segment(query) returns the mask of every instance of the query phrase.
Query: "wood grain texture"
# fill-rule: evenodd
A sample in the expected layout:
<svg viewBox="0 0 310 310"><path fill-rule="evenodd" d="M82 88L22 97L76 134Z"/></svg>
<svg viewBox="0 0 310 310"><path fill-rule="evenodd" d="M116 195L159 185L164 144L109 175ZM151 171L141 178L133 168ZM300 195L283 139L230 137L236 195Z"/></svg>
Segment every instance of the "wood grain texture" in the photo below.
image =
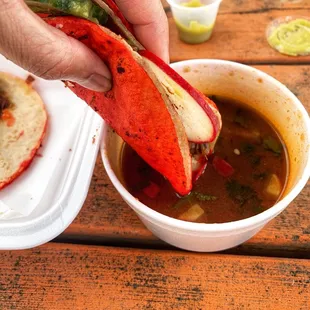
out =
<svg viewBox="0 0 310 310"><path fill-rule="evenodd" d="M90 309L116 310L121 309L213 309L241 309L304 310L309 309L310 297L310 260L283 259L221 255L209 255L167 251L122 249L118 248L84 246L76 245L49 244L32 250L0 253L1 264L0 281L0 309L46 310L61 309L85 310Z"/></svg>
<svg viewBox="0 0 310 310"><path fill-rule="evenodd" d="M310 10L288 10L284 13L280 10L272 10L261 13L250 13L238 14L234 13L220 14L217 19L212 37L207 42L197 45L192 45L186 44L179 40L177 30L173 19L169 13L170 41L170 56L171 62L192 59L209 58L231 60L249 64L259 64L280 63L284 64L303 63L310 63L310 56L294 57L283 55L279 53L270 47L266 39L265 33L267 25L275 18L282 16L300 14L300 15L309 16Z"/></svg>
<svg viewBox="0 0 310 310"><path fill-rule="evenodd" d="M259 13L273 9L282 10L297 9L295 10L301 9L310 8L310 0L254 0L248 1L250 0L223 0L220 6L219 14L228 13L237 13L241 12L242 13L248 12ZM163 6L167 11L169 8L168 2L165 0L161 0Z"/></svg>
<svg viewBox="0 0 310 310"><path fill-rule="evenodd" d="M68 239L92 241L105 244L112 242L119 242L121 243L161 245L162 243L146 229L133 212L122 200L110 182L104 170L100 157L98 159L93 178L88 196L84 206L77 218L64 234L60 236L60 240ZM308 181L308 185L297 198L286 210L263 229L260 233L237 250L239 252L251 250L268 251L274 251L280 254L289 251L294 255L302 255L310 258L310 184ZM310 110L310 66L258 66L258 68L270 74L288 86L299 98L304 104L309 112Z"/></svg>

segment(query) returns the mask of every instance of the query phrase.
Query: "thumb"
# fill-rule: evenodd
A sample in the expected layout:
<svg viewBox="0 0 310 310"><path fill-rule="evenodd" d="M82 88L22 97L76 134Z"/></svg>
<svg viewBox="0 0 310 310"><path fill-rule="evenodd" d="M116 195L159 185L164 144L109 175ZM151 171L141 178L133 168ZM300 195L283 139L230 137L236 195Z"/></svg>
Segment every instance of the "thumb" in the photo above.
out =
<svg viewBox="0 0 310 310"><path fill-rule="evenodd" d="M111 75L108 69L100 58L83 44L76 40L67 36L60 31L46 24L30 10L22 0L0 0L0 51L3 55L28 71L40 77L50 80L69 80L96 91L108 91L111 87Z"/></svg>

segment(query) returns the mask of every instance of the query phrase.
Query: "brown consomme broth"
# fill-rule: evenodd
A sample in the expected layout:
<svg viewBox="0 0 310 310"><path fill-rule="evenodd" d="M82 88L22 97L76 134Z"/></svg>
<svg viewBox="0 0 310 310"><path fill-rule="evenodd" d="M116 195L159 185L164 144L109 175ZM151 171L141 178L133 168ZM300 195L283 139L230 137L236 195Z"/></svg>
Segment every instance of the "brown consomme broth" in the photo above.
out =
<svg viewBox="0 0 310 310"><path fill-rule="evenodd" d="M215 153L210 159L205 172L194 185L192 193L186 197L178 197L167 180L145 163L128 145L124 145L121 160L123 177L128 191L144 204L156 211L173 218L201 223L218 223L229 222L244 219L256 215L273 206L279 199L285 187L288 171L288 164L287 155L284 144L275 130L263 117L239 102L225 98L212 96L220 111L223 121L223 127L215 149Z"/></svg>

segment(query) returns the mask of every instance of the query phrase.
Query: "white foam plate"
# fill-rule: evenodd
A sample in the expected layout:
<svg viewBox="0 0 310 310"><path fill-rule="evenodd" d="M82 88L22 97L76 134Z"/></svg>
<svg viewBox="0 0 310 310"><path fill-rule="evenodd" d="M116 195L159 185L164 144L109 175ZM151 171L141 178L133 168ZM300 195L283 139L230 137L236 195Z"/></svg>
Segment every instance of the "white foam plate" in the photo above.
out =
<svg viewBox="0 0 310 310"><path fill-rule="evenodd" d="M38 153L31 165L22 175L6 188L0 191L0 249L24 249L40 245L61 234L74 219L85 201L97 156L101 137L103 120L79 98L68 89L59 81L47 81L36 77L33 85L44 101L48 114L48 127L46 136ZM29 73L17 66L0 55L0 71L7 72L19 77L26 79Z"/></svg>

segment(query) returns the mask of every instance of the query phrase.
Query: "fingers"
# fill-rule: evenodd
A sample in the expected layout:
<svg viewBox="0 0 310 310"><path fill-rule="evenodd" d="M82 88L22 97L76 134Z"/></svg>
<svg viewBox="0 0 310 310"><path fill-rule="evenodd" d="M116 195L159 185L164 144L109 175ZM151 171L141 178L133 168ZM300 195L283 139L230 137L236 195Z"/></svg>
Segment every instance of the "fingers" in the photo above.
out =
<svg viewBox="0 0 310 310"><path fill-rule="evenodd" d="M23 1L19 0L0 0L0 51L3 55L28 71L43 78L51 80L57 79L68 80L78 83L85 87L98 91L108 91L111 87L111 76L109 71L100 58L83 44L67 36L60 31L46 24L38 17L30 11Z"/></svg>
<svg viewBox="0 0 310 310"><path fill-rule="evenodd" d="M169 61L169 35L167 18L160 0L115 0L117 4L128 21L133 24L136 37L146 48L156 54L168 63Z"/></svg>

